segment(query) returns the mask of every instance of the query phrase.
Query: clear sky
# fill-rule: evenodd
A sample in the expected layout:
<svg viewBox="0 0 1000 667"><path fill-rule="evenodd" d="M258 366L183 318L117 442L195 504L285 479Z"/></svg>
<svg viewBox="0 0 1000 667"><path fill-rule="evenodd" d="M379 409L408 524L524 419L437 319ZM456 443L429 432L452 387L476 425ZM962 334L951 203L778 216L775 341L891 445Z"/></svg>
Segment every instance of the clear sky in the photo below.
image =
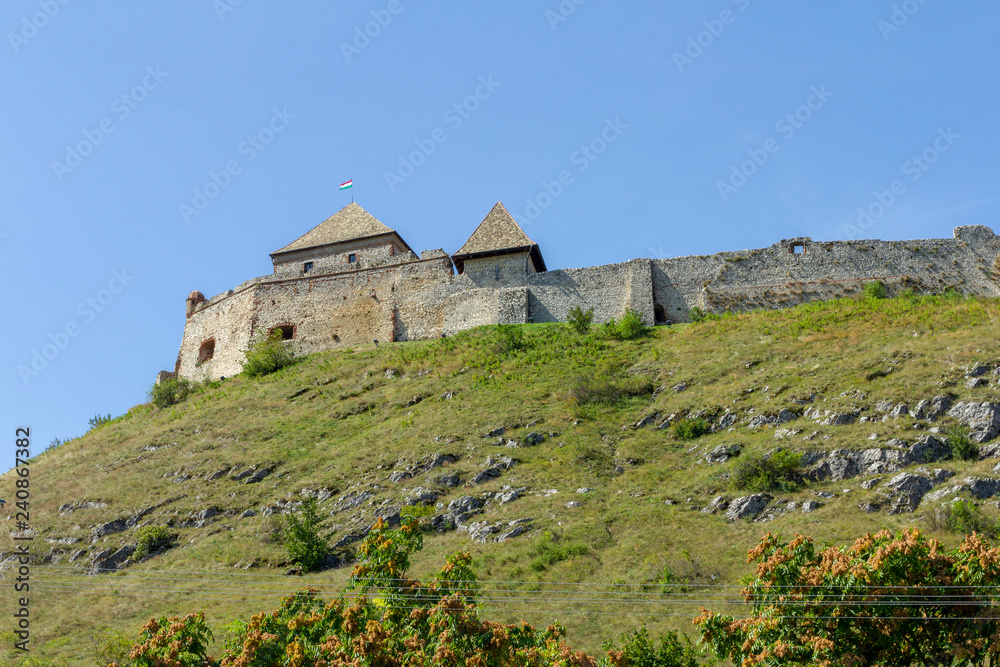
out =
<svg viewBox="0 0 1000 667"><path fill-rule="evenodd" d="M15 427L30 425L36 452L54 439L80 436L95 413L118 415L144 400L158 370L173 368L184 325L184 298L194 289L211 296L271 270L269 256L351 201L336 185L353 178L355 199L416 249L457 250L498 199L542 248L549 269L760 247L797 235L817 239L950 237L956 224L997 224L1000 4L936 0L841 0L837 2L710 0L671 2L578 0L282 2L258 0L198 0L127 3L75 0L5 0L0 6L0 264L2 432L0 470L12 466Z"/></svg>

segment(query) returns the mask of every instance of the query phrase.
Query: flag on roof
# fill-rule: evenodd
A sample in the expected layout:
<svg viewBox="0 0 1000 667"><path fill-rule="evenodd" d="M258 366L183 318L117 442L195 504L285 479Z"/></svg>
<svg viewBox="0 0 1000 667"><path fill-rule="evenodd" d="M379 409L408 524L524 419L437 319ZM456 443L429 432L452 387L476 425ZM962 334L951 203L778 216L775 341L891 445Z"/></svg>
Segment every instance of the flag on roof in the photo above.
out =
<svg viewBox="0 0 1000 667"><path fill-rule="evenodd" d="M345 182L340 184L339 189L339 190L343 190L352 188L353 182L353 180L349 180Z"/></svg>

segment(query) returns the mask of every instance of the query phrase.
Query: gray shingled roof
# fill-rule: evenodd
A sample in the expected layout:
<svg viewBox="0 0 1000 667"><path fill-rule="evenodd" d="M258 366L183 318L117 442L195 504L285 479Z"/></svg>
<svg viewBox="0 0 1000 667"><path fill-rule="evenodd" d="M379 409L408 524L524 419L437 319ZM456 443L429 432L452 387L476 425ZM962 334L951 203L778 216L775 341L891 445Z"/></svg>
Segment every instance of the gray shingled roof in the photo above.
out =
<svg viewBox="0 0 1000 667"><path fill-rule="evenodd" d="M526 234L501 203L497 202L492 209L461 248L454 255L459 256L470 255L486 252L528 247L537 245Z"/></svg>
<svg viewBox="0 0 1000 667"><path fill-rule="evenodd" d="M276 251L272 255L348 241L366 238L396 232L382 223L356 203L352 202L311 230L288 245Z"/></svg>

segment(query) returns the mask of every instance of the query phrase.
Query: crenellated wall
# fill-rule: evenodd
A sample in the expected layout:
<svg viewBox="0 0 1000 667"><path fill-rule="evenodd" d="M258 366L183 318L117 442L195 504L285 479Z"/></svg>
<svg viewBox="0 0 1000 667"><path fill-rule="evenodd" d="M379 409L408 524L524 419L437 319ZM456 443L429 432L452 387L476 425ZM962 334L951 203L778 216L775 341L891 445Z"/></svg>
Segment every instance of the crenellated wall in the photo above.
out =
<svg viewBox="0 0 1000 667"><path fill-rule="evenodd" d="M256 278L207 301L196 291L188 300L189 313L175 371L189 379L215 378L240 372L244 352L255 334L286 326L296 353L305 354L347 345L435 338L486 324L566 321L570 308L593 309L595 322L621 317L629 307L642 313L647 323L688 320L691 307L714 311L785 307L812 300L834 298L859 292L865 282L880 280L892 291L941 292L951 287L972 295L1000 296L997 280L1000 243L990 228L975 226L955 228L954 238L895 242L879 241L815 242L808 238L789 239L761 249L668 259L639 259L617 264L535 273L525 253L466 261L464 274L455 275L451 258L441 250L422 252L421 258L379 245L359 268L345 268L343 258L315 264L312 272L277 270L275 275ZM212 359L204 360L206 350L212 350Z"/></svg>

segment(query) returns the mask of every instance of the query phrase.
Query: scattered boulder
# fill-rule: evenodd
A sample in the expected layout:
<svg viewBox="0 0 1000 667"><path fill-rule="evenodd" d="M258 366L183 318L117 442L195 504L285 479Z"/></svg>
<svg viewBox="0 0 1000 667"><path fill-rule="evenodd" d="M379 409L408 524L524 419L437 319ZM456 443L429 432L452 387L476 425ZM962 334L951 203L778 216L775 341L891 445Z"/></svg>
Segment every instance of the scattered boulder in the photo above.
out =
<svg viewBox="0 0 1000 667"><path fill-rule="evenodd" d="M731 522L746 518L753 518L760 514L765 508L772 497L766 494L754 494L754 495L737 498L730 503L725 514L726 519Z"/></svg>
<svg viewBox="0 0 1000 667"><path fill-rule="evenodd" d="M728 509L729 505L728 499L724 496L720 495L713 499L702 511L702 513L709 513L714 514Z"/></svg>
<svg viewBox="0 0 1000 667"><path fill-rule="evenodd" d="M94 541L102 537L124 531L127 528L126 519L115 519L115 520L100 524L93 528L91 534L91 540Z"/></svg>
<svg viewBox="0 0 1000 667"><path fill-rule="evenodd" d="M950 409L947 414L972 430L969 438L976 443L985 443L995 438L1000 432L1000 404L989 402L978 403L974 402L960 402Z"/></svg>
<svg viewBox="0 0 1000 667"><path fill-rule="evenodd" d="M985 365L975 365L968 370L965 374L965 377L970 378L977 378L987 374L993 369L989 366Z"/></svg>
<svg viewBox="0 0 1000 667"><path fill-rule="evenodd" d="M524 439L524 444L527 446L533 446L541 444L545 441L545 436L538 433L533 432L527 434Z"/></svg>
<svg viewBox="0 0 1000 667"><path fill-rule="evenodd" d="M269 467L258 470L246 479L245 484L251 484L260 482L268 476L275 470L275 466L271 466Z"/></svg>
<svg viewBox="0 0 1000 667"><path fill-rule="evenodd" d="M499 427L494 429L490 431L483 435L483 437L488 438L503 436L506 432L504 426Z"/></svg>
<svg viewBox="0 0 1000 667"><path fill-rule="evenodd" d="M420 487L416 487L404 501L404 505L411 506L417 505L426 506L433 504L437 499L440 494L433 490Z"/></svg>
<svg viewBox="0 0 1000 667"><path fill-rule="evenodd" d="M461 483L461 478L459 474L454 472L440 475L433 480L433 482L447 488L453 488L459 486Z"/></svg>
<svg viewBox="0 0 1000 667"><path fill-rule="evenodd" d="M106 571L117 570L124 566L135 551L135 547L131 545L127 545L115 551L107 549L95 554L90 574L99 574Z"/></svg>
<svg viewBox="0 0 1000 667"><path fill-rule="evenodd" d="M802 503L801 510L804 513L810 513L822 506L819 502L812 500L807 500Z"/></svg>
<svg viewBox="0 0 1000 667"><path fill-rule="evenodd" d="M1000 492L1000 479L993 478L969 477L964 480L969 490L974 497L978 499L983 499L995 496Z"/></svg>
<svg viewBox="0 0 1000 667"><path fill-rule="evenodd" d="M966 380L965 387L970 389L975 388L986 386L989 384L988 379L979 377L974 377Z"/></svg>
<svg viewBox="0 0 1000 667"><path fill-rule="evenodd" d="M704 460L710 463L723 463L740 455L741 449L739 445L734 444L718 445L704 456Z"/></svg>
<svg viewBox="0 0 1000 667"><path fill-rule="evenodd" d="M920 475L906 472L900 473L886 483L884 493L892 501L888 513L895 514L903 512L912 512L917 508L924 497L937 485L952 475L951 471L935 470L931 476Z"/></svg>

